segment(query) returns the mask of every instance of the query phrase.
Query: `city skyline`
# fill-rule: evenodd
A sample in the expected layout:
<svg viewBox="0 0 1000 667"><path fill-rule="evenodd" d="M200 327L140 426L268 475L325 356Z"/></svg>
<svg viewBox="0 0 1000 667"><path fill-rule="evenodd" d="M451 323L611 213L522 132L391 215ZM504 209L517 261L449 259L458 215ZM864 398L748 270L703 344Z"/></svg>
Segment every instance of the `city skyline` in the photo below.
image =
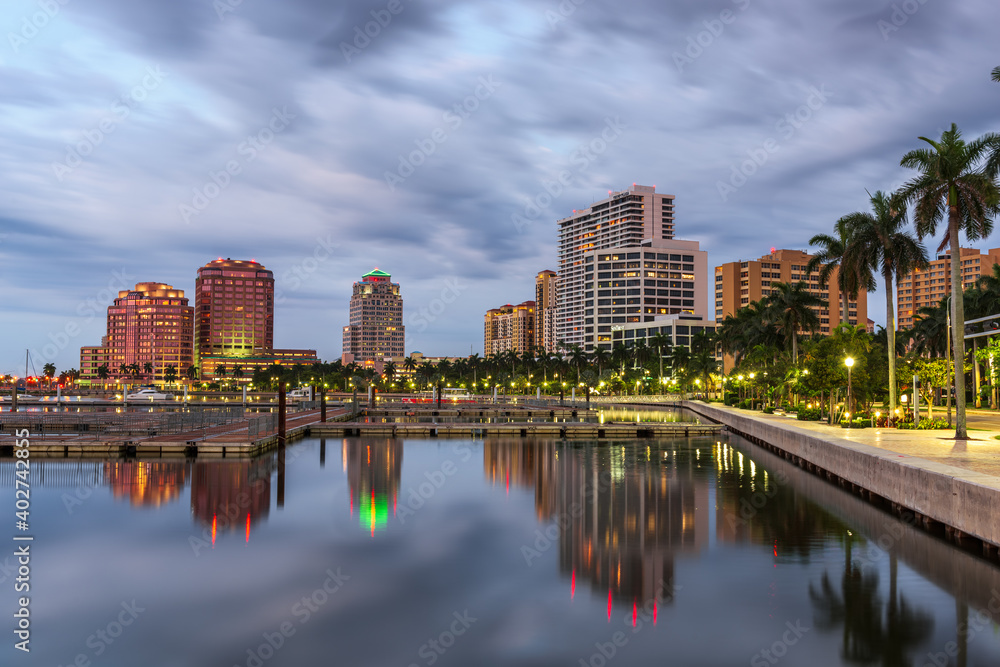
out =
<svg viewBox="0 0 1000 667"><path fill-rule="evenodd" d="M865 188L894 189L907 177L900 156L956 121L969 138L994 129L1000 85L989 81L994 59L990 29L1000 14L993 3L919 4L906 13L890 2L811 7L785 2L766 6L746 0L686 6L512 3L490 8L460 3L405 5L383 25L384 1L332 7L301 0L263 8L250 3L152 4L139 13L120 1L63 5L37 27L37 2L13 0L5 13L8 38L0 56L9 121L1 131L6 150L0 242L3 329L0 333L0 371L22 374L25 348L60 347L51 361L61 369L78 366L78 348L100 341L109 296L146 280L190 289L189 268L215 256L258 258L276 274L276 339L317 348L320 358L336 359L342 327L353 278L374 266L389 266L407 288L407 349L443 356L480 349L482 312L530 290L538 270L556 267L557 220L636 181L676 195L675 237L699 242L713 266L764 255L770 247L807 250L810 236L827 231L839 216L868 207ZM970 245L982 249L999 245L993 236Z"/></svg>

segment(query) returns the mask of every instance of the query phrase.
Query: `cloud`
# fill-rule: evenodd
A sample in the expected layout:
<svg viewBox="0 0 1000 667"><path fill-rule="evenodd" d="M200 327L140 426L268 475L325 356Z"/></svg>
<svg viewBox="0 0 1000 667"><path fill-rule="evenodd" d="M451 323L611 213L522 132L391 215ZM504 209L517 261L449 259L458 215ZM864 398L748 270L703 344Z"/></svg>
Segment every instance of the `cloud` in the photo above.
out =
<svg viewBox="0 0 1000 667"><path fill-rule="evenodd" d="M351 283L375 264L392 272L410 309L434 302L448 277L459 276L471 286L423 335L422 352L460 355L482 345L482 316L488 308L532 298L534 273L557 266L555 221L634 181L677 195L677 235L700 240L712 265L763 255L771 246L801 248L845 213L866 207L866 191L897 185L906 176L897 161L917 140L957 122L969 136L996 129L997 85L989 80L998 7L978 0L955 7L929 2L893 22L894 3L716 1L708 3L601 3L515 2L496 7L457 1L332 3L308 0L273 3L227 0L225 12L207 0L164 3L97 0L67 4L36 37L2 57L5 126L0 129L0 252L5 316L18 324L0 332L0 371L17 368L20 349L34 345L73 314L74 305L106 287L108 271L124 267L139 280L163 280L191 293L197 268L216 256L253 257L283 277L328 234L340 249L278 308L276 328L282 347L316 347L325 359L337 358ZM725 202L718 184L769 137L779 141L779 149ZM523 230L511 222L563 169L573 172L572 182ZM581 168L580 150L596 138L610 117L625 126L619 138ZM790 134L780 123L807 103L814 87L829 91L829 98ZM53 165L67 162L110 117L114 126L62 180ZM185 219L182 208L213 189L234 160L239 168L201 210ZM161 83L134 98L150 67L166 73ZM267 130L277 108L294 115L279 133ZM76 350L67 347L56 366L77 366ZM871 316L881 320L881 298L872 298Z"/></svg>

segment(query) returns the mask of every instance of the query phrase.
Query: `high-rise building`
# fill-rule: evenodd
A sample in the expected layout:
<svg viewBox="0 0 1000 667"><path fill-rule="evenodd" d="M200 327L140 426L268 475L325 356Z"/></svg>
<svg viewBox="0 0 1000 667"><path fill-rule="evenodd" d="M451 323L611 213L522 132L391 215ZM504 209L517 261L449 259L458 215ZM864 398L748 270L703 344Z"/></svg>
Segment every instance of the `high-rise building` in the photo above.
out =
<svg viewBox="0 0 1000 667"><path fill-rule="evenodd" d="M535 336L535 301L527 301L515 306L508 304L499 308L488 310L484 318L484 356L503 353L512 350L520 354L530 351L534 344Z"/></svg>
<svg viewBox="0 0 1000 667"><path fill-rule="evenodd" d="M840 324L842 315L841 293L838 287L838 269L832 270L826 289L819 286L818 271L807 274L805 269L812 256L802 251L782 249L773 251L757 260L730 262L715 268L715 318L718 323L754 301L758 301L770 295L775 282L792 283L803 282L811 293L827 301L829 307L812 309L820 321L819 333L828 334ZM848 322L853 325L867 326L867 293L861 289L856 300L848 300ZM727 369L732 361L727 358Z"/></svg>
<svg viewBox="0 0 1000 667"><path fill-rule="evenodd" d="M920 308L937 306L942 298L951 294L950 251L937 256L927 269L915 271L909 275L900 277L898 281L897 298L898 328L908 328L912 326ZM981 276L992 274L993 266L1000 263L1000 248L995 248L982 252L976 249L960 248L963 289L972 287Z"/></svg>
<svg viewBox="0 0 1000 667"><path fill-rule="evenodd" d="M350 307L350 324L343 329L343 363L355 362L375 366L378 371L385 360L401 361L404 356L403 300L400 291L400 284L391 282L390 274L376 268L362 276L362 281L354 283Z"/></svg>
<svg viewBox="0 0 1000 667"><path fill-rule="evenodd" d="M273 348L274 318L274 273L255 261L234 260L219 258L198 269L195 287L195 305L197 320L195 332L196 340L195 352L196 364L204 376L208 374L204 361L204 357L250 357Z"/></svg>
<svg viewBox="0 0 1000 667"><path fill-rule="evenodd" d="M556 325L557 299L557 273L550 270L545 270L538 273L536 277L535 294L535 303L534 344L536 348L540 348L551 354L557 352Z"/></svg>
<svg viewBox="0 0 1000 667"><path fill-rule="evenodd" d="M707 253L700 251L697 242L674 240L674 196L655 192L655 187L634 185L627 190L609 193L609 197L559 221L559 259L556 340L566 346L578 345L588 352L597 347L611 350L611 333L615 325L652 321L658 316L683 313L707 316Z"/></svg>
<svg viewBox="0 0 1000 667"><path fill-rule="evenodd" d="M133 290L121 291L107 311L107 334L102 340L102 346L81 348L81 379L95 382L99 377L99 366L107 364L109 379L126 377L130 379L140 378L146 381L164 382L170 366L174 376L180 378L193 362L193 328L194 310L189 305L183 291L163 283L148 282L137 284ZM152 374L147 371L147 365L151 366ZM123 365L132 369L122 370Z"/></svg>
<svg viewBox="0 0 1000 667"><path fill-rule="evenodd" d="M195 357L201 380L205 381L228 380L249 381L255 368L265 368L272 365L290 366L298 364L308 365L319 361L315 349L274 349L274 291L275 281L272 272L256 261L224 259L219 258L198 269L196 281L196 300Z"/></svg>

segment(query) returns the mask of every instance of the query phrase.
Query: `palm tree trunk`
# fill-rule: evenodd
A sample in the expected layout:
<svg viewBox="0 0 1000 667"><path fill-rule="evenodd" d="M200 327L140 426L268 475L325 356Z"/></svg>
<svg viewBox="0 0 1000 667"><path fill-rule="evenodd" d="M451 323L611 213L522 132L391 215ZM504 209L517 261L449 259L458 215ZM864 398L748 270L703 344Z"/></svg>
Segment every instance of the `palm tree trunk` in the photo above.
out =
<svg viewBox="0 0 1000 667"><path fill-rule="evenodd" d="M973 339L973 351L972 355L974 374L974 385L975 405L976 409L981 407L981 396L980 392L981 388L981 374L979 361L976 357L977 339Z"/></svg>
<svg viewBox="0 0 1000 667"><path fill-rule="evenodd" d="M842 291L841 295L842 297L842 323L847 324L849 323L848 316L848 295L846 291Z"/></svg>
<svg viewBox="0 0 1000 667"><path fill-rule="evenodd" d="M886 326L888 354L889 384L889 403L887 413L892 414L896 406L896 379L895 368L896 364L895 341L895 320L893 303L892 286L893 284L892 275L887 273L885 277L886 299Z"/></svg>
<svg viewBox="0 0 1000 667"><path fill-rule="evenodd" d="M967 439L965 382L964 371L964 335L958 335L957 331L964 333L964 327L965 323L959 237L959 218L957 206L951 205L949 212L949 227L951 251L952 323L957 333L953 338L955 373L954 372L956 397L955 405L956 411L956 439Z"/></svg>

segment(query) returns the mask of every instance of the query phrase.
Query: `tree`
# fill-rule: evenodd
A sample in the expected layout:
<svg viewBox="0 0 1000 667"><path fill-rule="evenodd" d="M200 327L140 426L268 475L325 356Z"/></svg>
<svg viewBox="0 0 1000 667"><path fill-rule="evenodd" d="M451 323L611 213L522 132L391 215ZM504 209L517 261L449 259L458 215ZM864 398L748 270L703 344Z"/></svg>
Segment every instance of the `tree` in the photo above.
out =
<svg viewBox="0 0 1000 667"><path fill-rule="evenodd" d="M97 368L97 375L102 381L107 380L110 374L110 369L108 364L104 363Z"/></svg>
<svg viewBox="0 0 1000 667"><path fill-rule="evenodd" d="M834 271L838 271L837 280L842 302L842 322L848 323L848 307L849 295L856 296L858 291L858 284L856 266L845 255L851 239L851 231L849 223L842 217L835 225L835 235L820 234L813 236L809 242L809 246L820 246L820 250L810 259L806 266L806 273L810 274L818 270L818 280L821 287L826 288Z"/></svg>
<svg viewBox="0 0 1000 667"><path fill-rule="evenodd" d="M164 381L169 384L174 382L177 378L177 370L176 366L172 365L167 365L164 370Z"/></svg>
<svg viewBox="0 0 1000 667"><path fill-rule="evenodd" d="M143 366L144 372L148 375L152 375L154 371L154 366L152 362L145 362Z"/></svg>
<svg viewBox="0 0 1000 667"><path fill-rule="evenodd" d="M43 374L47 379L50 386L51 382L56 372L56 367L54 363L49 362L43 365Z"/></svg>
<svg viewBox="0 0 1000 667"><path fill-rule="evenodd" d="M963 140L957 125L953 124L938 141L918 137L932 147L912 150L902 157L901 166L918 170L918 174L903 186L900 193L906 202L914 204L914 218L919 238L935 234L939 223L947 219L947 229L938 250L950 247L952 321L956 331L963 332L965 323L960 247L960 232L964 231L968 240L973 241L988 236L992 231L992 220L1000 206L1000 192L995 177L986 171L989 151L1000 146L1000 135L988 134L967 143ZM965 382L964 372L956 371L955 376L956 402L956 438L967 439ZM957 369L962 369L965 356L964 337L957 335L953 337L954 359Z"/></svg>
<svg viewBox="0 0 1000 667"><path fill-rule="evenodd" d="M198 368L194 365L189 365L185 372L185 374L189 380L193 381L197 379L198 373Z"/></svg>
<svg viewBox="0 0 1000 667"><path fill-rule="evenodd" d="M1000 82L1000 66L996 67L992 70L992 72L991 77L993 81Z"/></svg>
<svg viewBox="0 0 1000 667"><path fill-rule="evenodd" d="M924 269L928 266L926 251L922 244L903 229L908 225L905 205L882 191L878 191L870 197L873 212L855 212L843 217L837 222L853 230L850 241L844 256L847 263L858 266L865 265L870 273L880 272L884 281L886 304L886 321L889 387L889 413L896 408L896 383L895 320L893 302L893 281L902 275L908 275L918 268Z"/></svg>
<svg viewBox="0 0 1000 667"><path fill-rule="evenodd" d="M233 366L231 373L233 377L238 379L244 377L245 371L242 365L237 364Z"/></svg>
<svg viewBox="0 0 1000 667"><path fill-rule="evenodd" d="M658 380L660 384L660 390L662 393L663 377L663 367L664 349L669 350L672 344L671 338L665 334L657 333L649 339L649 347L657 349L657 357L659 364L659 375Z"/></svg>
<svg viewBox="0 0 1000 667"><path fill-rule="evenodd" d="M798 351L798 346L797 342L799 329L818 330L820 322L818 317L812 308L817 307L827 307L827 302L807 290L804 283L800 281L794 285L781 282L772 282L772 294L767 298L767 308L790 344L793 363L797 363Z"/></svg>

